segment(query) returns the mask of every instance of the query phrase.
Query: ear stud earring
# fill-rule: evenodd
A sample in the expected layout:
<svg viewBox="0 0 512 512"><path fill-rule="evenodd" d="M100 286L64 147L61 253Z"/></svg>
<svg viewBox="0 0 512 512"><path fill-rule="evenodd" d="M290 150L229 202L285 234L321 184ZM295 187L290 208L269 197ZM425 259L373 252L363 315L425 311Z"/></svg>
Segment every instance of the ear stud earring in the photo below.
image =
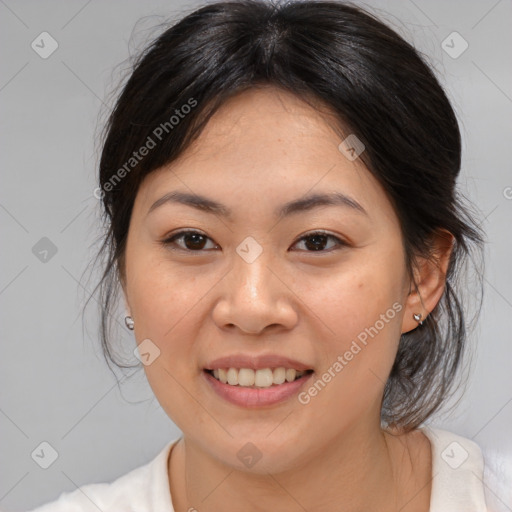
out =
<svg viewBox="0 0 512 512"><path fill-rule="evenodd" d="M414 320L417 321L420 326L423 325L423 320L421 320L422 316L422 314L418 314L414 313L413 316Z"/></svg>
<svg viewBox="0 0 512 512"><path fill-rule="evenodd" d="M126 316L125 319L125 323L127 328L131 330L134 330L134 322L131 316Z"/></svg>

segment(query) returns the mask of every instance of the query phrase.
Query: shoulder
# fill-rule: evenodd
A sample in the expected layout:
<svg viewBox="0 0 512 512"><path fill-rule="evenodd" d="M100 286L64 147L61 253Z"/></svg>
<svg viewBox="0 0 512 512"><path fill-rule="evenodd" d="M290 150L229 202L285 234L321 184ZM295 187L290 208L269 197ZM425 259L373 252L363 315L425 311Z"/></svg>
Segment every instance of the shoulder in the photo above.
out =
<svg viewBox="0 0 512 512"><path fill-rule="evenodd" d="M484 467L483 479L485 484L486 500L489 512L510 512L512 509L512 455L507 456L503 453L492 449L483 449Z"/></svg>
<svg viewBox="0 0 512 512"><path fill-rule="evenodd" d="M484 449L473 440L446 430L432 427L424 427L420 429L430 441L432 450L432 485L431 512L441 511L448 503L456 510L480 511L495 512L510 511L512 504L512 461L503 454Z"/></svg>
<svg viewBox="0 0 512 512"><path fill-rule="evenodd" d="M169 489L167 464L168 456L172 447L179 439L175 439L167 444L154 459L144 465L134 469L110 483L94 483L81 486L74 491L61 493L56 500L33 509L27 512L96 512L100 511L105 512L149 512L157 509L163 512L173 512Z"/></svg>

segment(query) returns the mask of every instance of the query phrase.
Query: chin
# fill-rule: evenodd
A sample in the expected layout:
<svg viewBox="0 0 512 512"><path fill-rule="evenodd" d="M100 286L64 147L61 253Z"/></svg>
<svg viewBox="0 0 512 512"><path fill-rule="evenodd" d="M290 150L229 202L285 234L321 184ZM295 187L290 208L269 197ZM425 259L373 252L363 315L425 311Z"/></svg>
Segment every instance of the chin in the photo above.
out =
<svg viewBox="0 0 512 512"><path fill-rule="evenodd" d="M231 467L235 470L253 474L266 475L269 473L278 473L296 469L297 462L297 458L300 458L300 454L296 454L292 451L301 445L296 441L290 438L282 439L277 435L272 439L271 429L266 429L264 433L256 435L253 429L252 434L242 435L230 438L223 443L225 449L219 452L214 448L214 457L226 465ZM225 456L228 454L232 456Z"/></svg>

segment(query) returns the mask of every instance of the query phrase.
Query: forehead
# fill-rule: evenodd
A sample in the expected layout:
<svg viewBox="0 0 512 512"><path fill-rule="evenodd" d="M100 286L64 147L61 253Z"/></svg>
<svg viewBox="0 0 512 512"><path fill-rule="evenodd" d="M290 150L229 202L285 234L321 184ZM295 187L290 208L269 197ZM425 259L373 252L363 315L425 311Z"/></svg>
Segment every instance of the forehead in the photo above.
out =
<svg viewBox="0 0 512 512"><path fill-rule="evenodd" d="M335 117L324 108L317 110L292 94L272 88L246 90L225 102L211 118L199 137L178 159L147 176L140 188L135 204L144 215L154 202L168 192L178 189L221 200L223 204L231 204L233 210L250 212L265 205L274 212L276 205L314 192L337 191L353 197L367 210L371 217L383 215L393 220L394 213L383 189L359 159L351 161L338 148L344 136L340 131Z"/></svg>

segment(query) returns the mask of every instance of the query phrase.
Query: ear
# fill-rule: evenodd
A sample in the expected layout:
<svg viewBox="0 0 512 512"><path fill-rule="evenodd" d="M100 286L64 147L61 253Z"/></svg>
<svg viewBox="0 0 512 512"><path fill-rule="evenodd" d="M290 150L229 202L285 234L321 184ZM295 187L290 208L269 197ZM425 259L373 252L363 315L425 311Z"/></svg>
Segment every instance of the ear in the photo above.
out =
<svg viewBox="0 0 512 512"><path fill-rule="evenodd" d="M446 275L452 252L455 238L451 233L445 230L438 230L431 238L431 254L430 258L421 257L416 259L414 271L414 282L410 282L410 290L405 302L405 311L402 322L402 333L408 332L419 326L419 323L413 318L413 314L422 314L421 321L424 321L440 300L444 292L446 280Z"/></svg>

